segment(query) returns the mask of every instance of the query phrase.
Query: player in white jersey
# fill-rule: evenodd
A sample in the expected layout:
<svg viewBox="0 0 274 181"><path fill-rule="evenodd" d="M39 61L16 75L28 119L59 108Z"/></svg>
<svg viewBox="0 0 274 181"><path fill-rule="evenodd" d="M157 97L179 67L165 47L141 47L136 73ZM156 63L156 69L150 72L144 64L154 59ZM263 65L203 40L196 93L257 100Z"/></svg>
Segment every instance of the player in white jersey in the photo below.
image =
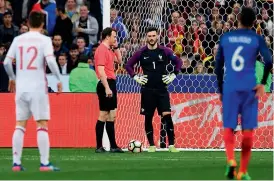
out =
<svg viewBox="0 0 274 181"><path fill-rule="evenodd" d="M62 92L62 85L60 79L60 73L55 58L51 40L49 37L45 36L40 33L44 25L44 15L40 12L35 11L30 14L29 19L30 31L15 38L12 43L5 59L4 64L5 69L10 79L9 88L10 92L16 92L15 100L16 106L16 127L12 138L13 152L13 171L23 171L24 169L21 163L21 158L23 147L23 143L26 124L28 119L32 116L37 123L37 141L40 154L40 171L56 171L60 170L49 162L49 151L50 149L47 123L50 118L50 111L47 82L45 70L46 62L53 73L60 82L57 84L58 92ZM16 59L16 77L12 68L12 60Z"/></svg>

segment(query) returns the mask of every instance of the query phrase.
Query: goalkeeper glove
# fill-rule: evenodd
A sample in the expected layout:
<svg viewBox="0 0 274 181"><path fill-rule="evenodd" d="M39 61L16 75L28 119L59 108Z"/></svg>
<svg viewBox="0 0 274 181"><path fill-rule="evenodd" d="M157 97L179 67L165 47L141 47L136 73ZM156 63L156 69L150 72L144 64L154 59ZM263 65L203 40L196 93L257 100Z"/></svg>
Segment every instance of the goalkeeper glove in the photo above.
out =
<svg viewBox="0 0 274 181"><path fill-rule="evenodd" d="M177 76L173 73L168 75L163 75L163 78L162 79L165 84L170 84L176 77Z"/></svg>
<svg viewBox="0 0 274 181"><path fill-rule="evenodd" d="M142 76L135 75L133 78L136 82L142 85L145 85L147 83L148 79L147 78L146 79L147 75L140 75Z"/></svg>

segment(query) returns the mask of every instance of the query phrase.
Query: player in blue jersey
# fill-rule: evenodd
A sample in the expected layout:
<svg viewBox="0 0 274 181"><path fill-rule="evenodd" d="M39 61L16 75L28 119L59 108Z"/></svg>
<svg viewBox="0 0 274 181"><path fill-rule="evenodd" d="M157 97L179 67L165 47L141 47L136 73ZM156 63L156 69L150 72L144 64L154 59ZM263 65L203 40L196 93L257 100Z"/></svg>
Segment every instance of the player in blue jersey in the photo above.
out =
<svg viewBox="0 0 274 181"><path fill-rule="evenodd" d="M158 113L162 119L161 121L166 125L166 130L168 138L170 152L178 152L174 145L174 128L171 115L171 110L169 94L166 86L176 78L176 74L179 72L182 65L182 61L168 48L161 46L157 43L159 34L157 28L149 27L147 30L147 45L138 50L134 54L129 60L126 65L126 69L130 76L138 83L142 85L141 92L141 114L145 116L145 129L150 146L148 152L155 152L156 149L153 138L153 129L152 122L155 110L157 107ZM139 62L142 69L144 75L136 75L134 71L134 65L138 64ZM171 61L175 66L173 73L169 73L167 70L167 66Z"/></svg>
<svg viewBox="0 0 274 181"><path fill-rule="evenodd" d="M264 95L264 87L268 76L272 67L272 63L271 56L264 39L253 31L251 29L256 18L254 11L250 8L242 8L239 18L239 29L225 34L221 37L218 52L216 58L216 67L215 72L217 76L218 84L222 102L223 104L223 116L224 138L227 160L227 169L225 175L230 179L236 178L240 180L250 180L247 169L251 154L251 150L253 143L253 131L258 125L257 119L258 113L258 97ZM242 135L243 133L241 148L242 146L240 166L238 174L236 174L236 170L237 164L235 160L234 153L235 136L234 131L237 126L238 117L239 113L241 117ZM265 65L263 78L260 84L256 85L255 68L255 64L258 53L262 55ZM224 71L224 65L225 67L225 75L223 79Z"/></svg>

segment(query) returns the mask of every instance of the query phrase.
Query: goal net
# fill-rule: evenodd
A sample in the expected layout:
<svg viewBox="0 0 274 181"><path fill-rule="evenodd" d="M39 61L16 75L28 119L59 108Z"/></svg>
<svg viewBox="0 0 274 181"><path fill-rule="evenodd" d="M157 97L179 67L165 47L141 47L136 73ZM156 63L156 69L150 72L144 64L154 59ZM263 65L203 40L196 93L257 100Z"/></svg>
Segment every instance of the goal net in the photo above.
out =
<svg viewBox="0 0 274 181"><path fill-rule="evenodd" d="M265 1L245 0L241 1L209 0L117 0L111 0L110 19L112 26L118 30L118 39L121 49L123 57L123 64L115 67L118 79L117 87L119 92L118 101L118 109L116 127L116 132L118 145L126 148L130 140L135 139L142 141L146 149L148 146L144 126L144 117L140 115L140 86L135 83L127 74L124 67L129 57L139 48L145 45L146 41L145 36L145 31L148 26L153 26L159 28L160 34L159 43L172 49L176 55L180 57L183 62L181 72L175 80L168 87L170 94L172 109L172 118L174 123L176 140L175 144L179 149L216 150L224 149L224 144L222 140L223 131L222 126L222 107L216 87L216 78L213 73L215 60L216 50L218 47L219 38L223 33L237 28L237 16L241 7L246 6L252 7L257 12L257 19L253 30L264 36L269 48L273 55L273 2L269 1ZM266 150L273 149L273 112L274 112L271 83L272 85L272 74L268 81L267 90L269 92L260 99L259 108L259 127L255 133L255 139L253 148L256 150ZM161 122L156 110L153 122L154 130L154 141L158 148L165 148L168 144L164 126ZM263 59L259 55L256 65L256 74L258 82L262 76ZM237 144L237 148L240 148L241 135L241 124L239 115L239 124L236 136ZM166 68L172 72L173 67L170 63ZM140 67L136 65L135 72L141 73Z"/></svg>

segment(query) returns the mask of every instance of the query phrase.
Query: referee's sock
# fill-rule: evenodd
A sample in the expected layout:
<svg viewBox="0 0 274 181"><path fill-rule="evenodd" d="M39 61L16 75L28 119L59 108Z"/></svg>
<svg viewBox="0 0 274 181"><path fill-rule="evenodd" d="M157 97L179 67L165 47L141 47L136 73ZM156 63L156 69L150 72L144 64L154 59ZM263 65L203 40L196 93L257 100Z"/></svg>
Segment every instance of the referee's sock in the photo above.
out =
<svg viewBox="0 0 274 181"><path fill-rule="evenodd" d="M116 145L115 130L114 125L114 121L107 121L106 124L106 129L109 139L111 148L118 148L117 143Z"/></svg>
<svg viewBox="0 0 274 181"><path fill-rule="evenodd" d="M102 142L104 130L105 122L98 120L96 124L96 135L97 149L102 147Z"/></svg>
<svg viewBox="0 0 274 181"><path fill-rule="evenodd" d="M145 129L148 141L150 145L150 146L154 146L155 144L154 145L153 130L152 122L153 118L153 115L145 115Z"/></svg>
<svg viewBox="0 0 274 181"><path fill-rule="evenodd" d="M174 126L172 120L171 114L168 114L162 117L162 122L166 124L166 130L168 137L169 145L174 145L174 141L175 137L174 132Z"/></svg>

